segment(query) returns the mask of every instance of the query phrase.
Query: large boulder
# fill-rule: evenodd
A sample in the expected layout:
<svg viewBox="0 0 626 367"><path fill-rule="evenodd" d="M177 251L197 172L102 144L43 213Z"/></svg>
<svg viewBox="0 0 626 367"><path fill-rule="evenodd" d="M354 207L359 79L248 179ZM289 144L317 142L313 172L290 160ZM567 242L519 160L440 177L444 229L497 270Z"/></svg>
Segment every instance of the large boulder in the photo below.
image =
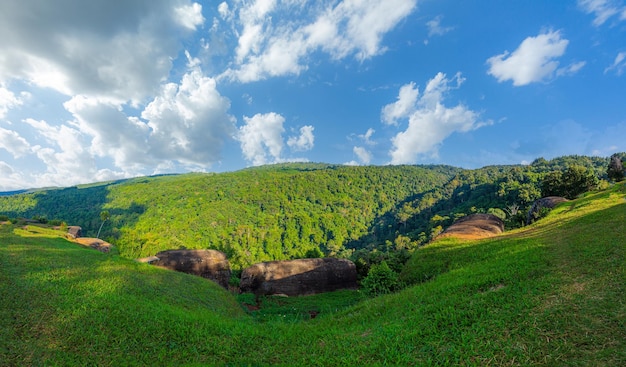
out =
<svg viewBox="0 0 626 367"><path fill-rule="evenodd" d="M243 270L240 283L240 291L245 292L252 292L258 295L284 294L290 296L314 294L333 291L341 289L358 289L356 268L354 263L346 259L326 258L316 258L314 259L303 259L284 261L276 261L259 263Z"/></svg>
<svg viewBox="0 0 626 367"><path fill-rule="evenodd" d="M68 235L69 237L74 239L77 238L82 237L82 228L79 226L68 226Z"/></svg>
<svg viewBox="0 0 626 367"><path fill-rule="evenodd" d="M87 247L94 249L103 253L108 253L111 251L112 245L109 243L97 238L80 237L74 239L75 242Z"/></svg>
<svg viewBox="0 0 626 367"><path fill-rule="evenodd" d="M529 224L536 220L540 214L540 213L543 208L552 209L558 204L563 202L570 201L564 197L554 196L549 196L547 197L541 198L535 201L529 210L527 217L527 223Z"/></svg>
<svg viewBox="0 0 626 367"><path fill-rule="evenodd" d="M231 274L231 268L225 254L216 250L203 249L205 250L169 250L160 252L155 255L158 259L150 262L153 265L173 270L203 277L214 281L223 287L227 289Z"/></svg>
<svg viewBox="0 0 626 367"><path fill-rule="evenodd" d="M478 213L465 216L456 221L442 233L439 237L453 237L474 239L494 236L504 232L504 222L498 217L491 214Z"/></svg>

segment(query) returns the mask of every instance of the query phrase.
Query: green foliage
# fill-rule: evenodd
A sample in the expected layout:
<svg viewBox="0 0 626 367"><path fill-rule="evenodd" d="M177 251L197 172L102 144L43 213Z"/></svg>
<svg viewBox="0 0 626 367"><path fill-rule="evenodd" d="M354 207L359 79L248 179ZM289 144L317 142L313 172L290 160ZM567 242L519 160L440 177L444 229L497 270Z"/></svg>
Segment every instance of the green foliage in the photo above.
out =
<svg viewBox="0 0 626 367"><path fill-rule="evenodd" d="M318 248L314 248L309 250L305 253L305 258L323 258L324 256L323 252Z"/></svg>
<svg viewBox="0 0 626 367"><path fill-rule="evenodd" d="M570 199L576 198L578 195L597 188L599 180L594 171L581 165L571 165L564 172L554 171L547 175L542 182L542 196L561 196Z"/></svg>
<svg viewBox="0 0 626 367"><path fill-rule="evenodd" d="M619 182L623 180L625 175L625 169L624 171L623 161L619 154L615 154L610 157L610 162L607 169L607 175L609 179L615 182Z"/></svg>
<svg viewBox="0 0 626 367"><path fill-rule="evenodd" d="M373 265L370 269L368 275L362 280L361 284L368 294L376 296L393 292L399 289L398 275L387 265L386 261L384 261L379 264Z"/></svg>
<svg viewBox="0 0 626 367"><path fill-rule="evenodd" d="M491 214L503 220L503 221L507 219L507 215L504 210L503 210L499 208L489 208L487 211L488 214Z"/></svg>
<svg viewBox="0 0 626 367"><path fill-rule="evenodd" d="M105 210L100 213L100 218L102 222L99 228L97 233L96 238L99 238L100 234L100 233L105 222L110 218L110 213L107 211Z"/></svg>
<svg viewBox="0 0 626 367"><path fill-rule="evenodd" d="M541 197L541 183L549 172L556 171L563 173L573 164L605 176L608 159L594 157L568 156L547 161L539 159L528 166L492 166L474 170L467 170L446 166L406 166L360 167L302 163L273 165L220 174L191 174L148 177L52 190L44 190L0 197L0 213L11 218L30 218L39 216L81 226L86 237L102 236L115 245L123 256L130 258L149 256L163 250L179 248L213 248L226 253L234 269L241 269L256 262L300 258L319 248L325 256L361 259L364 251L391 254L398 251L412 251L426 244L455 220L469 213L506 210L517 204L519 213L524 213L536 198ZM507 229L523 226L522 214L508 216ZM367 271L370 265L378 262L365 259L361 270ZM105 222L99 215L107 211L110 216ZM384 256L392 268L391 256Z"/></svg>

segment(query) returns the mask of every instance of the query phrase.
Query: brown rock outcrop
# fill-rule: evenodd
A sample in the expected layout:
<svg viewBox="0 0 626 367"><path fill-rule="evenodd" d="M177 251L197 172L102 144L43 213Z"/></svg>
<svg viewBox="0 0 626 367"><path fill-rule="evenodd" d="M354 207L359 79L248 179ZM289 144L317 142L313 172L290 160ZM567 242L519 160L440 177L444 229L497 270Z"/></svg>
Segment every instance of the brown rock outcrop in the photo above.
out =
<svg viewBox="0 0 626 367"><path fill-rule="evenodd" d="M81 244L81 245L89 247L103 253L109 253L112 247L113 246L109 243L97 238L80 237L74 239L74 242Z"/></svg>
<svg viewBox="0 0 626 367"><path fill-rule="evenodd" d="M240 283L240 291L245 292L252 292L258 295L284 294L290 296L304 295L321 293L344 289L354 289L358 288L356 268L354 263L346 259L324 258L317 258L313 259L303 259L284 261L276 261L259 263L243 270Z"/></svg>
<svg viewBox="0 0 626 367"><path fill-rule="evenodd" d="M442 233L439 237L454 237L471 239L484 238L494 236L504 232L504 222L498 217L492 214L476 213L461 218L456 221Z"/></svg>
<svg viewBox="0 0 626 367"><path fill-rule="evenodd" d="M68 229L68 235L72 238L76 239L77 238L82 237L82 228L79 226L69 226Z"/></svg>
<svg viewBox="0 0 626 367"><path fill-rule="evenodd" d="M160 252L155 255L159 260L149 262L153 265L173 270L203 277L214 281L223 287L227 289L231 274L230 264L224 253L214 250L204 249L206 250L169 250Z"/></svg>

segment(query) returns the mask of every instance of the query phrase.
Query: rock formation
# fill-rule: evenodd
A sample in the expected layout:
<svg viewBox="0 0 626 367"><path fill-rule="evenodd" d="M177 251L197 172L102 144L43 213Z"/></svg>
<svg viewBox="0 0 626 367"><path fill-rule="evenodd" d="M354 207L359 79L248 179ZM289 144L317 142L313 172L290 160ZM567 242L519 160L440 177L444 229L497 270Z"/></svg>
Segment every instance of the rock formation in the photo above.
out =
<svg viewBox="0 0 626 367"><path fill-rule="evenodd" d="M81 245L89 247L103 253L108 253L111 251L112 245L109 243L97 238L80 237L74 239L74 242L81 244Z"/></svg>
<svg viewBox="0 0 626 367"><path fill-rule="evenodd" d="M218 250L173 250L163 251L156 254L157 260L150 262L151 264L172 270L200 276L214 281L223 287L227 289L231 274L230 265L225 254Z"/></svg>
<svg viewBox="0 0 626 367"><path fill-rule="evenodd" d="M442 233L439 237L453 237L473 239L495 236L504 232L504 222L497 216L490 214L476 213L461 218L456 221Z"/></svg>
<svg viewBox="0 0 626 367"><path fill-rule="evenodd" d="M539 199L534 202L527 215L527 223L530 224L536 220L540 212L543 208L553 209L557 204L568 201L566 198L557 196L550 196Z"/></svg>
<svg viewBox="0 0 626 367"><path fill-rule="evenodd" d="M81 237L82 237L82 228L79 226L69 226L68 229L68 236L75 239Z"/></svg>
<svg viewBox="0 0 626 367"><path fill-rule="evenodd" d="M313 294L327 292L342 289L354 289L358 288L356 268L354 263L346 259L324 258L317 258L313 259L302 259L286 261L274 261L255 264L243 270L239 289L243 292L252 292L258 295L284 294L290 296Z"/></svg>

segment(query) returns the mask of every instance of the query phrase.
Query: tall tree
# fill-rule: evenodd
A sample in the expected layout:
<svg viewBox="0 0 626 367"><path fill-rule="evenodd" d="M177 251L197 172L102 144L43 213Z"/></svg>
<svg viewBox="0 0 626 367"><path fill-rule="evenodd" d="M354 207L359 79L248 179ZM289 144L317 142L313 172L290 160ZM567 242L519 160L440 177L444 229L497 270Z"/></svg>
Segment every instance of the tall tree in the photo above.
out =
<svg viewBox="0 0 626 367"><path fill-rule="evenodd" d="M607 171L607 175L609 179L615 182L623 181L624 177L624 170L623 163L620 156L617 154L613 154L610 159L610 162Z"/></svg>
<svg viewBox="0 0 626 367"><path fill-rule="evenodd" d="M104 224L110 217L110 215L108 211L103 211L100 213L100 217L102 221L102 222L99 228L96 238L99 238L101 230Z"/></svg>

